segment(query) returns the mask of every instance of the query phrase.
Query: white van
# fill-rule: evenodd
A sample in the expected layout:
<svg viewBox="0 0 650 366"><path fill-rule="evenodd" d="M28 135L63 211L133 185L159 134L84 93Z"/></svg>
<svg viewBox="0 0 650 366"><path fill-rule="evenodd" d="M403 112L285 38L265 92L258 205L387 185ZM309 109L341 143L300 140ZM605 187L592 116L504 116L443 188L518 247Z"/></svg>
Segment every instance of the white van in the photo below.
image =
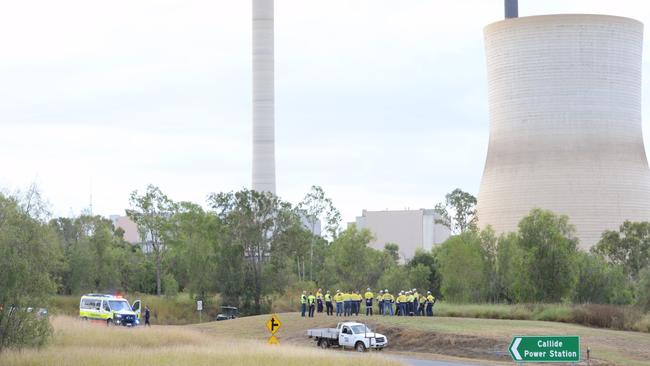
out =
<svg viewBox="0 0 650 366"><path fill-rule="evenodd" d="M82 319L87 320L92 319L106 321L106 325L113 325L134 326L139 324L141 309L141 300L135 300L132 306L127 300L120 296L115 296L107 294L88 294L82 296L80 302L79 315Z"/></svg>

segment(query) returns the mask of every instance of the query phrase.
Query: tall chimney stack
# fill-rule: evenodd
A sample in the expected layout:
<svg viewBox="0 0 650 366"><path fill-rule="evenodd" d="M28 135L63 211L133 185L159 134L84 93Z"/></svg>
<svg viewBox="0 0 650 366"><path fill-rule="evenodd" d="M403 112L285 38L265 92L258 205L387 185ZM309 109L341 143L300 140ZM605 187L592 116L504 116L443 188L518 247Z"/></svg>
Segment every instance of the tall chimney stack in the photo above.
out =
<svg viewBox="0 0 650 366"><path fill-rule="evenodd" d="M505 17L506 19L513 18L517 18L518 16L518 0L504 0L505 2Z"/></svg>
<svg viewBox="0 0 650 366"><path fill-rule="evenodd" d="M274 134L274 0L252 0L252 19L253 31L252 38L253 48L252 53L253 63L252 67L253 75L253 151L252 174L252 189L261 192L276 193L275 179Z"/></svg>

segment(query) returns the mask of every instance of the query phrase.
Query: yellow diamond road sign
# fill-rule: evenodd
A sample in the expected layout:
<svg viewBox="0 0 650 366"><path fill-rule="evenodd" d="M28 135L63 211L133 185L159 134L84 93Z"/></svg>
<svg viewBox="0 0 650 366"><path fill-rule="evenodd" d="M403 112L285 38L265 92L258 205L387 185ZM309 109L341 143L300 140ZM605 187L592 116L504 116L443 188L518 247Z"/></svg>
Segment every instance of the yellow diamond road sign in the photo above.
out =
<svg viewBox="0 0 650 366"><path fill-rule="evenodd" d="M278 331L281 326L281 322L279 320L276 316L277 315L272 315L272 317L266 322L266 326L271 333L274 334ZM271 341L271 339L269 339L269 344Z"/></svg>
<svg viewBox="0 0 650 366"><path fill-rule="evenodd" d="M279 340L273 335L268 339L268 343L272 345L279 345Z"/></svg>

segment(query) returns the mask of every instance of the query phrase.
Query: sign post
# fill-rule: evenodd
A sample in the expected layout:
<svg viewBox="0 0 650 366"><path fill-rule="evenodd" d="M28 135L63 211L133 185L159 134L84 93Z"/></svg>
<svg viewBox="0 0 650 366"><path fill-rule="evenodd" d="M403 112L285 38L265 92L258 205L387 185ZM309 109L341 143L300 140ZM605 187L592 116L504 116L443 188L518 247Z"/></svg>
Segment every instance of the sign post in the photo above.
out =
<svg viewBox="0 0 650 366"><path fill-rule="evenodd" d="M197 300L197 311L199 312L200 322L202 322L202 318L203 302L202 300Z"/></svg>
<svg viewBox="0 0 650 366"><path fill-rule="evenodd" d="M513 359L516 363L537 362L576 363L580 361L580 340L579 336L515 336L512 341L509 347L509 351Z"/></svg>
<svg viewBox="0 0 650 366"><path fill-rule="evenodd" d="M266 323L266 325L267 329L271 332L271 336L268 340L268 343L271 344L275 345L279 344L279 340L275 337L275 333L279 330L281 326L281 322L280 321L275 314L271 316L271 317Z"/></svg>

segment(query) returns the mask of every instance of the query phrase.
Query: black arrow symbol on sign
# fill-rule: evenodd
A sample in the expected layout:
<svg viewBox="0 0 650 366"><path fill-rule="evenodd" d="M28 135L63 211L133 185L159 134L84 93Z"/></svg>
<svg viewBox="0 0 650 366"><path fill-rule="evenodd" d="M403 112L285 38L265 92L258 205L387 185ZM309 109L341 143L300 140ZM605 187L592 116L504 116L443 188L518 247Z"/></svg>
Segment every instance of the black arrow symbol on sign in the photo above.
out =
<svg viewBox="0 0 650 366"><path fill-rule="evenodd" d="M273 331L277 325L278 327L279 325L280 324L275 322L275 318L272 318L271 321L271 331Z"/></svg>

